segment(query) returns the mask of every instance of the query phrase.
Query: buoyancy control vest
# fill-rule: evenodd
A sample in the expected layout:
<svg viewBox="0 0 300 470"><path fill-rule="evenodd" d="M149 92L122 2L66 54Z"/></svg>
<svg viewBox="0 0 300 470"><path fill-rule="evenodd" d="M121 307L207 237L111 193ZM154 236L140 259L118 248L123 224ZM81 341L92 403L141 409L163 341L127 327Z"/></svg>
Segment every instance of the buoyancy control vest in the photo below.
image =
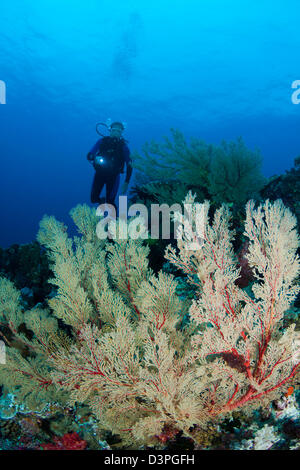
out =
<svg viewBox="0 0 300 470"><path fill-rule="evenodd" d="M123 148L126 141L122 138L117 138L106 136L102 138L99 146L99 150L96 155L103 157L103 169L106 168L111 171L118 173L124 173L124 166L125 162L124 159Z"/></svg>

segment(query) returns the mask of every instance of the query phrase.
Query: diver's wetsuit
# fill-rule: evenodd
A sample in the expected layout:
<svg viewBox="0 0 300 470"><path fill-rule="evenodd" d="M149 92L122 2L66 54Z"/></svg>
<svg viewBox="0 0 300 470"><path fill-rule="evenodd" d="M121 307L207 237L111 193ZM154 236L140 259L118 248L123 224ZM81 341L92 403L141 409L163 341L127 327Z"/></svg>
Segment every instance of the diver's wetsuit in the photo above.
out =
<svg viewBox="0 0 300 470"><path fill-rule="evenodd" d="M103 166L96 166L94 163L95 173L91 193L91 203L101 203L100 194L105 184L106 186L106 194L105 203L114 204L114 200L118 191L120 179L120 173L123 173L124 164L126 163L126 175L125 182L129 183L132 172L131 160L130 155L130 151L124 139L120 139L108 136L98 140L87 155L87 159L94 162L96 155L100 154L106 161L106 156L110 164L103 164ZM114 163L110 163L111 155L114 157Z"/></svg>

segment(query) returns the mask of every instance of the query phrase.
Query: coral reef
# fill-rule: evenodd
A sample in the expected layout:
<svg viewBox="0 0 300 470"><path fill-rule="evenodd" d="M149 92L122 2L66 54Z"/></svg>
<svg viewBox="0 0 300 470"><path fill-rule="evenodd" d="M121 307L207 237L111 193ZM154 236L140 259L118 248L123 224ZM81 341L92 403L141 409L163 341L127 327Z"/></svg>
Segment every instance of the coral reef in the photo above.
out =
<svg viewBox="0 0 300 470"><path fill-rule="evenodd" d="M269 182L261 189L261 196L265 199L274 200L280 198L286 206L290 208L292 212L296 215L297 219L298 227L300 222L300 157L296 157L294 161L294 167L287 171L283 175L277 176L273 176Z"/></svg>
<svg viewBox="0 0 300 470"><path fill-rule="evenodd" d="M242 207L249 198L259 198L259 190L263 187L265 180L261 171L262 158L257 150L253 151L247 148L242 139L238 138L235 143L223 141L219 146L206 143L198 138L191 138L189 144L180 130L171 129L172 140L166 136L161 144L154 141L144 144L141 155L137 151L133 155L133 164L138 173L137 184L132 191L134 199L146 204L150 201L158 203L166 203L170 205L183 199L188 190L196 192L200 201L208 198L213 203L227 202Z"/></svg>
<svg viewBox="0 0 300 470"><path fill-rule="evenodd" d="M49 443L41 444L42 448L45 450L85 450L87 446L87 442L79 437L79 435L75 432L71 433L67 433L61 437L56 437L53 439L53 443Z"/></svg>
<svg viewBox="0 0 300 470"><path fill-rule="evenodd" d="M240 138L232 142L222 141L220 145L212 145L194 137L188 141L178 129L171 129L171 138L165 136L162 142L151 141L144 144L141 153L134 152L133 156L136 178L130 194L132 202L145 204L148 208L152 203L163 207L164 203L171 206L180 202L190 190L197 194L197 201L202 202L206 199L210 200L212 213L220 203L226 202L230 205L232 212L232 224L237 233L233 243L236 250L241 249L245 241L242 228L245 215L244 209L247 200L251 198L257 201L262 201L260 191L267 182L261 171L262 159L258 150L251 151ZM161 239L153 241L150 246L151 252L150 260L151 266L156 271L162 268L161 262L166 245L165 240ZM175 234L171 225L170 241L174 241Z"/></svg>
<svg viewBox="0 0 300 470"><path fill-rule="evenodd" d="M182 237L177 240L178 248L170 245L166 250L165 259L183 273L186 285L182 295L178 295L178 282L171 273L161 271L155 274L148 265L149 248L141 239L115 237L101 240L95 235L99 219L89 206L78 206L70 212L80 235L72 239L68 237L67 228L53 217L44 216L37 239L46 248L53 272L51 282L57 293L47 301L47 307L25 308L20 300L21 296L10 280L2 278L0 282L1 325L11 334L9 341L5 335L7 361L0 366L4 395L10 392L29 414L19 422L27 436L36 433L40 424L31 418L29 413L44 415L52 411L66 417L82 414L78 421L83 425L93 416L97 444L111 433L117 447L138 448L149 446L160 448L175 442L207 448L221 441L222 423L240 409L248 417L257 409L268 409L275 400L279 401L295 386L300 365L299 350L299 334L292 323L286 330L282 329L284 314L291 306L299 290L295 282L299 269L299 259L296 253L299 240L295 227L296 219L280 200L271 203L267 201L256 208L252 200L246 206L245 236L249 242L244 254L254 279L245 290L237 284L241 271L233 248L234 232L230 228L230 209L224 203L210 218L210 204L196 204L195 195L189 193L184 202L190 205L194 224L200 207L204 225L202 244L188 220L179 214L174 215L180 222ZM87 447L85 435L73 429L60 433L53 433L47 448ZM271 445L277 445L276 432L266 428L251 442L260 447L260 435ZM109 232L118 234L124 231L124 221L110 221ZM190 287L194 295L184 295ZM86 407L90 410L86 415L82 410Z"/></svg>
<svg viewBox="0 0 300 470"><path fill-rule="evenodd" d="M47 283L51 272L47 255L39 243L37 241L23 245L19 245L15 244L4 250L0 247L0 275L4 276L12 280L17 288L21 290L23 296L27 303L27 305L31 307L39 302L43 302L45 298L51 292L51 286Z"/></svg>

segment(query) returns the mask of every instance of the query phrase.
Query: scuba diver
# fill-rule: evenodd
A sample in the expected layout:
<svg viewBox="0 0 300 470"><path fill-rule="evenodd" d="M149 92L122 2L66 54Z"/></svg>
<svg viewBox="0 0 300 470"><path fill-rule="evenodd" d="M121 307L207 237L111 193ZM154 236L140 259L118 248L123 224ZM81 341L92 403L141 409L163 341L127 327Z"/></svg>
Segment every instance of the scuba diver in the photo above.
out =
<svg viewBox="0 0 300 470"><path fill-rule="evenodd" d="M93 164L95 171L91 192L91 202L100 204L104 202L115 206L114 201L119 188L120 178L120 174L124 172L124 167L126 162L126 174L125 181L121 189L121 194L126 194L132 173L132 168L129 148L126 141L122 136L125 127L123 123L119 122L114 122L109 125L102 123L97 124L96 130L102 137L95 144L87 155L87 159ZM104 135L98 131L98 125L105 126L110 131L110 135ZM106 186L106 198L100 198L100 194L105 184Z"/></svg>

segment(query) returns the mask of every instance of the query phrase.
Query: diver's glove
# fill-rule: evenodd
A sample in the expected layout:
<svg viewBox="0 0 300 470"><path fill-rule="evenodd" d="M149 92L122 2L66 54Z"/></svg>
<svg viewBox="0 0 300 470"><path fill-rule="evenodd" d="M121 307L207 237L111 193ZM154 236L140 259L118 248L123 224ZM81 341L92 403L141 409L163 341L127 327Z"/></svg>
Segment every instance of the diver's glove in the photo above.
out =
<svg viewBox="0 0 300 470"><path fill-rule="evenodd" d="M121 194L125 194L124 195L127 193L128 187L128 182L124 182L121 188Z"/></svg>

